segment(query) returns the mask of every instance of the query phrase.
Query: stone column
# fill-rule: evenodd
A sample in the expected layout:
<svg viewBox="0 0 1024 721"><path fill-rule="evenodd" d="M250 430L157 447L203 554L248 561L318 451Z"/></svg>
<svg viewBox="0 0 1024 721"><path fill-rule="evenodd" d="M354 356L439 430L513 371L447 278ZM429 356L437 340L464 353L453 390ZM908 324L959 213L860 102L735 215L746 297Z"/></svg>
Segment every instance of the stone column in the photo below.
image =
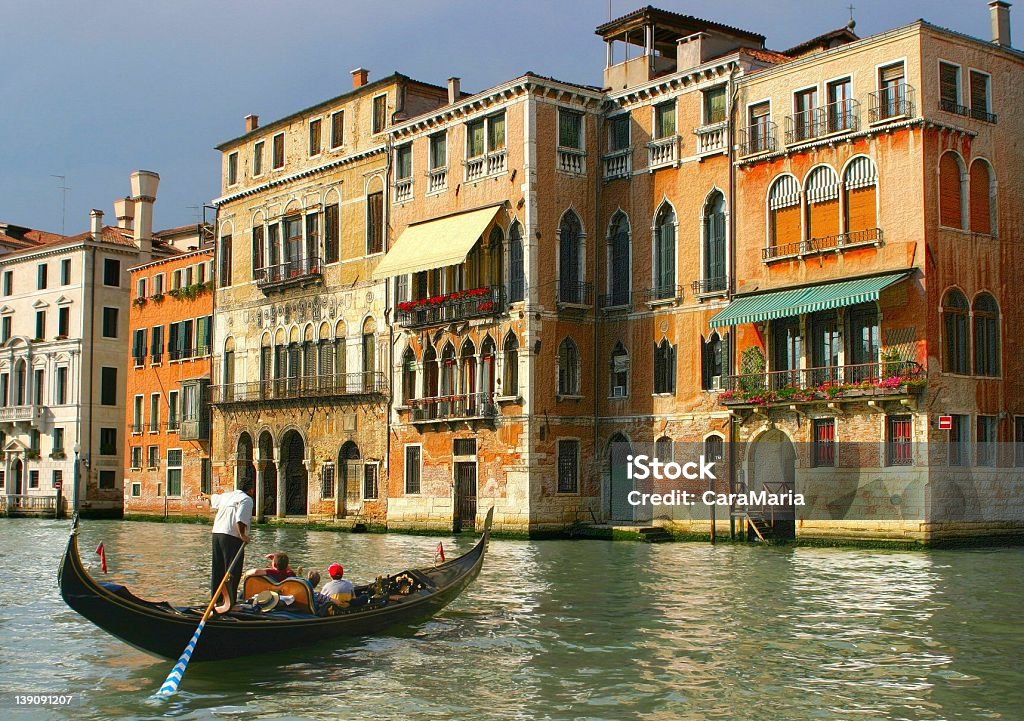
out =
<svg viewBox="0 0 1024 721"><path fill-rule="evenodd" d="M264 490L266 461L259 460L254 462L256 472L255 493L255 502L256 520L261 523L265 521L265 495Z"/></svg>
<svg viewBox="0 0 1024 721"><path fill-rule="evenodd" d="M277 510L276 517L282 520L285 516L286 498L287 465L280 460L277 463ZM279 448L278 459L282 458ZM289 460L289 464L293 461Z"/></svg>

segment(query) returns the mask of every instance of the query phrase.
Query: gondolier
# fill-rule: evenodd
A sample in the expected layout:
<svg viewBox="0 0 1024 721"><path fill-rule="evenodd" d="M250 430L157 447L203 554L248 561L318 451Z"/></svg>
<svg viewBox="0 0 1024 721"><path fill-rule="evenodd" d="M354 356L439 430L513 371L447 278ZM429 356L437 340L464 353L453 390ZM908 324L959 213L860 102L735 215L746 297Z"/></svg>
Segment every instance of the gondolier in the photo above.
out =
<svg viewBox="0 0 1024 721"><path fill-rule="evenodd" d="M201 499L210 501L212 508L217 510L212 531L212 555L211 594L215 594L227 569L227 565L243 545L248 544L253 512L254 485L249 481L240 489L210 496L199 494ZM244 563L244 551L238 557L232 569L232 575L226 588L231 605L235 602L241 573Z"/></svg>

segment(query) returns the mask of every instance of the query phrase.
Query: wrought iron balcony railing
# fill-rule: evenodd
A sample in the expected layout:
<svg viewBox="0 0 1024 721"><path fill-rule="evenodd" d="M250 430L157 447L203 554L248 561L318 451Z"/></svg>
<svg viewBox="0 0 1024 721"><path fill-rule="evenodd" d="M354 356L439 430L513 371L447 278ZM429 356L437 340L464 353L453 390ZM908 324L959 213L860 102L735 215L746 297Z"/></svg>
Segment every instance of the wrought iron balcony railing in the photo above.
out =
<svg viewBox="0 0 1024 721"><path fill-rule="evenodd" d="M774 152L777 148L777 124L770 121L755 123L740 131L740 155L745 156L763 153Z"/></svg>
<svg viewBox="0 0 1024 721"><path fill-rule="evenodd" d="M593 301L593 285L587 282L571 281L565 281L559 280L557 284L557 296L559 304L572 305L591 305Z"/></svg>
<svg viewBox="0 0 1024 721"><path fill-rule="evenodd" d="M721 389L725 392L719 400L725 404L746 404L761 405L774 402L808 402L831 398L867 395L901 394L906 392L907 384L922 381L926 375L921 365L913 361L880 361L869 363L838 365L727 376L721 379Z"/></svg>
<svg viewBox="0 0 1024 721"><path fill-rule="evenodd" d="M859 102L852 99L844 99L824 106L803 111L787 117L786 143L790 144L804 142L837 133L856 131L859 127Z"/></svg>
<svg viewBox="0 0 1024 721"><path fill-rule="evenodd" d="M712 277L693 281L691 285L692 292L696 295L708 295L725 293L729 287L729 278L726 276Z"/></svg>
<svg viewBox="0 0 1024 721"><path fill-rule="evenodd" d="M762 249L762 257L763 261L782 258L789 258L830 251L838 252L848 248L870 245L878 245L882 242L883 234L881 228L869 228L861 230L771 246Z"/></svg>
<svg viewBox="0 0 1024 721"><path fill-rule="evenodd" d="M451 420L485 418L493 418L498 414L496 405L490 393L472 393L423 398L410 400L408 404L412 410L412 422L428 422L442 420Z"/></svg>
<svg viewBox="0 0 1024 721"><path fill-rule="evenodd" d="M598 306L603 309L614 308L629 308L632 304L632 293L627 289L617 289L610 293L601 294L598 299Z"/></svg>
<svg viewBox="0 0 1024 721"><path fill-rule="evenodd" d="M988 122L993 124L997 122L997 115L980 108L976 108L960 105L952 100L945 99L939 101L939 109L943 111Z"/></svg>
<svg viewBox="0 0 1024 721"><path fill-rule="evenodd" d="M873 123L884 122L896 119L914 117L914 99L915 91L913 87L904 83L900 83L869 94L871 101L871 106L869 110L869 122Z"/></svg>
<svg viewBox="0 0 1024 721"><path fill-rule="evenodd" d="M310 256L291 260L281 263L256 269L255 276L257 286L266 290L271 290L285 287L289 285L315 282L322 279L322 260L316 256Z"/></svg>
<svg viewBox="0 0 1024 721"><path fill-rule="evenodd" d="M396 321L399 325L409 328L417 328L477 318L495 316L505 311L506 305L504 288L500 286L491 286L459 291L429 298L401 302L397 304Z"/></svg>
<svg viewBox="0 0 1024 721"><path fill-rule="evenodd" d="M645 293L645 302L649 303L654 303L681 300L683 295L683 287L680 285L659 285L648 289Z"/></svg>
<svg viewBox="0 0 1024 721"><path fill-rule="evenodd" d="M272 379L253 382L216 385L211 386L211 404L247 403L308 398L353 397L373 395L387 395L389 388L387 377L381 372L364 372L360 373L314 375Z"/></svg>

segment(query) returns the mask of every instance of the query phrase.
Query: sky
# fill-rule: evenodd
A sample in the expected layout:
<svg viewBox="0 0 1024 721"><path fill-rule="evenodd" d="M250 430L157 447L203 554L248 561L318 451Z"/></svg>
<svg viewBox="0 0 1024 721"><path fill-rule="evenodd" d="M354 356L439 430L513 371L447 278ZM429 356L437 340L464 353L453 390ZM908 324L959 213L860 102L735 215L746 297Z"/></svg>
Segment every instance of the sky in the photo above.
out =
<svg viewBox="0 0 1024 721"><path fill-rule="evenodd" d="M371 2L307 0L89 0L0 0L0 220L53 232L79 233L88 229L90 208L100 208L113 225L113 201L130 193L129 176L134 169L156 170L161 176L154 227L160 229L197 222L202 205L219 195L220 159L214 146L244 133L244 115L258 113L263 124L350 90L352 68L368 67L371 81L395 72L443 86L449 76L461 76L463 91L477 92L529 71L579 83L601 85L605 47L592 30L612 15L617 17L648 4L765 34L767 47L780 50L848 23L852 1L857 33L862 37L921 19L988 40L991 36L987 0L659 0L378 0ZM1012 35L1019 48L1024 31L1024 6L1011 9Z"/></svg>

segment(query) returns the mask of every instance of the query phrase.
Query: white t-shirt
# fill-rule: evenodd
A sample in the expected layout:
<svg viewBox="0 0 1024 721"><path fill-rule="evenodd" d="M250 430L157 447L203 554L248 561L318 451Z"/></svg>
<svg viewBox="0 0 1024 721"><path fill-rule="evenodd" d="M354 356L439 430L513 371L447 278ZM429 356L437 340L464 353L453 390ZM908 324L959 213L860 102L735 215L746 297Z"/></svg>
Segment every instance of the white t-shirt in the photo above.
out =
<svg viewBox="0 0 1024 721"><path fill-rule="evenodd" d="M253 500L246 492L236 489L223 494L215 494L211 496L211 507L218 510L213 525L213 533L225 534L241 538L237 526L238 522L244 524L248 530L251 525L253 510Z"/></svg>

